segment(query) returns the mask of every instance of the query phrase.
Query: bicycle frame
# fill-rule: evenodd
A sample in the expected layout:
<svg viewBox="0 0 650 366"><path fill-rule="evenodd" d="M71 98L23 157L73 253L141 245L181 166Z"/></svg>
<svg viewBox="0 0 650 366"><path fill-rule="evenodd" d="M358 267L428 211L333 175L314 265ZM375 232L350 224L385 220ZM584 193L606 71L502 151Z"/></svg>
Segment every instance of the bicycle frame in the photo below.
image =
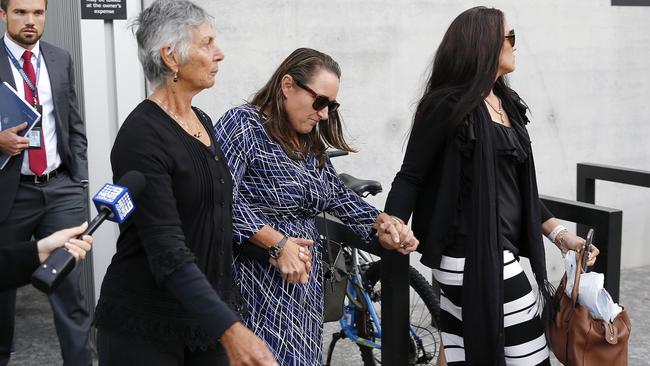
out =
<svg viewBox="0 0 650 366"><path fill-rule="evenodd" d="M346 294L350 302L344 306L344 314L339 323L345 336L356 343L366 346L380 349L382 345L365 338L359 336L355 323L356 317L355 312L358 307L355 303L357 298L357 290L363 296L363 300L371 318L372 335L377 338L381 338L381 323L376 311L368 294L363 288L363 284L359 270L359 251L355 248L351 248L352 266L352 272L349 277Z"/></svg>
<svg viewBox="0 0 650 366"><path fill-rule="evenodd" d="M371 262L370 258L364 252L360 251L356 248L351 248L351 259L352 263L346 293L349 303L344 306L344 316L338 321L345 336L354 342L361 345L378 349L381 349L381 343L374 342L367 338L359 337L358 330L355 325L356 317L355 313L359 308L366 309L370 315L371 337L381 339L382 335L381 322L368 293L363 287L361 275L359 272L359 255L363 258L365 262ZM410 325L410 332L418 346L422 348L422 341L416 333L414 328ZM359 304L357 300L359 291L363 298L364 304Z"/></svg>
<svg viewBox="0 0 650 366"><path fill-rule="evenodd" d="M370 349L382 349L382 330L380 317L372 302L379 300L374 297L376 290L364 288L364 278L360 272L365 265L374 262L367 252L377 255L382 251L378 243L370 247L349 230L342 224L333 227L341 226L336 232L334 242L346 247L340 249L346 258L347 275L346 297L348 301L343 304L343 316L339 321L340 331L334 334L328 350L325 365L330 365L333 350L338 340L347 338L361 347L362 355ZM374 195L382 191L380 183L375 181L361 180L345 174L339 175L344 184L354 190L359 196L364 197L370 194ZM419 327L413 324L409 324L409 331L413 348L416 358L409 361L420 365L422 360L426 363L434 358L437 347L430 354L424 347L424 338L419 335L417 331ZM327 240L334 239L329 235L327 222L339 221L333 218L322 217L319 232L325 232ZM347 155L347 153L327 151L330 157L342 155ZM360 321L356 317L360 314L364 318ZM419 284L426 283L426 279L422 278ZM359 257L364 261L360 266ZM420 292L423 286L419 285ZM391 348L388 343L386 348Z"/></svg>

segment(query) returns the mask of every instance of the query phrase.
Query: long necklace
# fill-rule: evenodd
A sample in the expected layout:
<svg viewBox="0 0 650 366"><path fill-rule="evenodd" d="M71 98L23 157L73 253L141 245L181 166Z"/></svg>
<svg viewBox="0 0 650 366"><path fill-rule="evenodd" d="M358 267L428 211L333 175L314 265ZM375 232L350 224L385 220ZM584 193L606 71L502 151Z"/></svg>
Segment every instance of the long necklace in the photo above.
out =
<svg viewBox="0 0 650 366"><path fill-rule="evenodd" d="M492 110L498 114L500 118L500 122L501 124L505 124L503 117L503 111L501 105L501 101L498 97L497 99L499 107L498 110L489 102L487 98L484 98L484 100Z"/></svg>
<svg viewBox="0 0 650 366"><path fill-rule="evenodd" d="M165 106L159 99L155 98L151 97L158 105L162 107L164 111L171 115L173 119L179 123L183 128L187 132L194 137L200 139L202 136L202 131L198 129L197 127L196 132L192 132L192 130L172 111L166 107Z"/></svg>

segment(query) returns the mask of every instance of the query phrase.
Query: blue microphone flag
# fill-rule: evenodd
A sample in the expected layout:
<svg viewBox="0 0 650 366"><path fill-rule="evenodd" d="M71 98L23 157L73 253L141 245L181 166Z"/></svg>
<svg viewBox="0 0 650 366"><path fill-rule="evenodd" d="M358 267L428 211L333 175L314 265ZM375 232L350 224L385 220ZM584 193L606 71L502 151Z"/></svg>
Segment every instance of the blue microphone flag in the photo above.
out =
<svg viewBox="0 0 650 366"><path fill-rule="evenodd" d="M116 222L120 224L124 223L134 210L135 208L128 188L113 184L107 183L97 192L93 198L93 201L99 213L104 209L108 209L111 213L107 218L108 220Z"/></svg>

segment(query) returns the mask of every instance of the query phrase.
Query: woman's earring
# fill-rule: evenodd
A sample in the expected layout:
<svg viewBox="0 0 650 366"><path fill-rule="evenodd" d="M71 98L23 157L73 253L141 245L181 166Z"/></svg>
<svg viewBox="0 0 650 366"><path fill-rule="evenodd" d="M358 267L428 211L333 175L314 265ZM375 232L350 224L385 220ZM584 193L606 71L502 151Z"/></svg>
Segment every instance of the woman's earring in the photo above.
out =
<svg viewBox="0 0 650 366"><path fill-rule="evenodd" d="M173 81L174 82L178 82L178 72L174 72Z"/></svg>

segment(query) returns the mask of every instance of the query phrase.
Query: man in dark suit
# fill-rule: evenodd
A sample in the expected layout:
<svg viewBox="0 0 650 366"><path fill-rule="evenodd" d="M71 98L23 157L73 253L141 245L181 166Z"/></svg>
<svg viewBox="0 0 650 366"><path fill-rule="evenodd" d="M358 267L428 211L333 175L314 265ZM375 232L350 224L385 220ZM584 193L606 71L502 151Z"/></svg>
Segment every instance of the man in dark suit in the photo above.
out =
<svg viewBox="0 0 650 366"><path fill-rule="evenodd" d="M87 160L85 128L78 111L71 57L67 52L40 40L44 30L47 0L0 0L0 15L6 26L6 33L0 40L0 82L6 81L16 89L19 95L24 95L26 101L42 111L42 119L26 139L17 134L19 128L0 131L0 151L13 156L0 173L0 237L3 243L27 241L33 236L38 240L62 228L76 226L85 221L86 212ZM65 365L86 366L92 363L88 342L90 321L79 286L79 271L77 267L50 297L57 332ZM11 350L14 325L15 291L0 293L0 366L7 365Z"/></svg>

